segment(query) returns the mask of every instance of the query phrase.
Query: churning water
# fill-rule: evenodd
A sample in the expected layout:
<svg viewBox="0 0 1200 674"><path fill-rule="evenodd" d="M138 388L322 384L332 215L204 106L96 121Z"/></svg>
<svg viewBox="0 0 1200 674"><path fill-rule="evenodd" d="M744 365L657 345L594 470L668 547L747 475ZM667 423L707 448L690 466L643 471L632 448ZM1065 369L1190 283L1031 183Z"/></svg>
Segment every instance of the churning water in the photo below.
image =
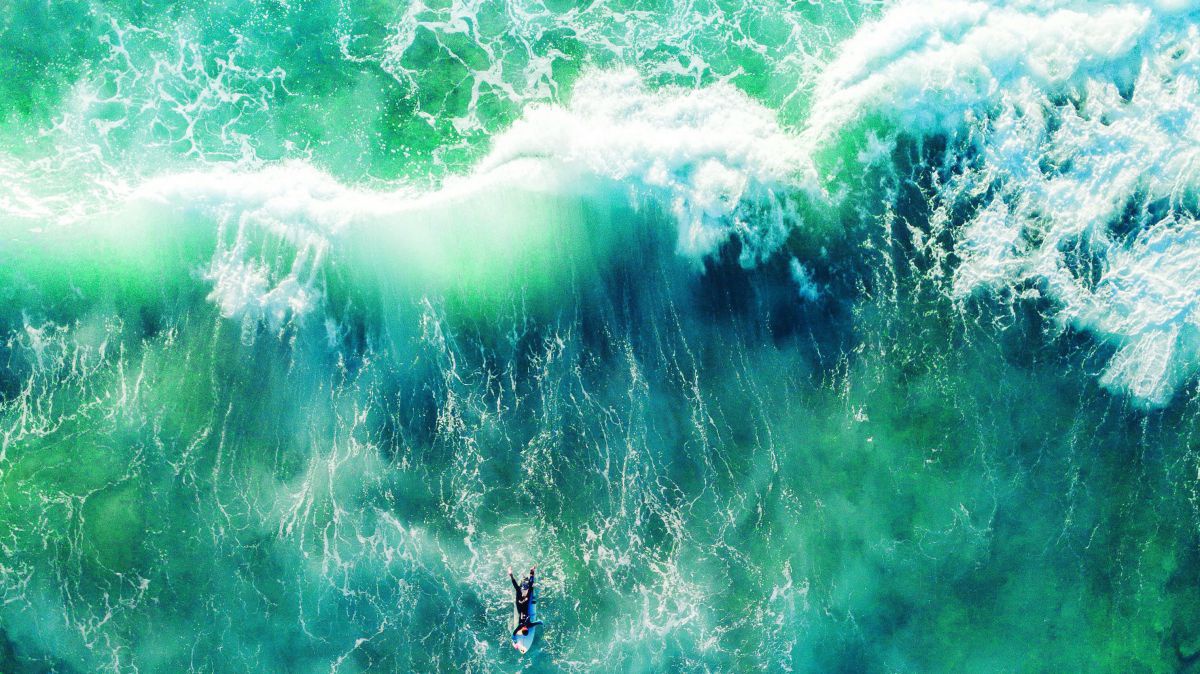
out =
<svg viewBox="0 0 1200 674"><path fill-rule="evenodd" d="M0 670L17 672L786 671L1177 671L1200 662L1200 3L922 0L881 3L596 0L7 0L0 14ZM542 637L527 657L507 645L512 596L504 569L540 566Z"/></svg>

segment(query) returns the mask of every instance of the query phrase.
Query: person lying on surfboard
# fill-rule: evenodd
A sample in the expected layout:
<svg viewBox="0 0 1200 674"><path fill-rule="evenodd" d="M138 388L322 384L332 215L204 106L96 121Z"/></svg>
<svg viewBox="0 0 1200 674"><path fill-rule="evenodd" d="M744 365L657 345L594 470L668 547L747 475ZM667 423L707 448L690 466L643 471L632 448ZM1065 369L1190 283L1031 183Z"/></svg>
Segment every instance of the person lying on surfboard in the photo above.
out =
<svg viewBox="0 0 1200 674"><path fill-rule="evenodd" d="M513 631L514 636L527 634L532 627L542 624L542 621L530 620L530 605L537 602L533 597L536 567L530 569L528 578L519 583L509 567L508 573L516 593L516 604L518 615L518 625Z"/></svg>

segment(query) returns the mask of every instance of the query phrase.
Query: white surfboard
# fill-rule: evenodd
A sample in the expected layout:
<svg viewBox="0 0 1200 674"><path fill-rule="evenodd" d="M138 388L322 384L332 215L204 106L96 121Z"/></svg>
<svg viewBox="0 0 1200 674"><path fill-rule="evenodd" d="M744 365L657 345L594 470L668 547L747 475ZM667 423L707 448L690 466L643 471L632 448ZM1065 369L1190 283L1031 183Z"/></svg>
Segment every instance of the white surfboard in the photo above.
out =
<svg viewBox="0 0 1200 674"><path fill-rule="evenodd" d="M527 652L532 646L534 642L538 626L534 626L529 628L526 634L522 635L513 634L512 641L514 647L523 654ZM531 622L536 621L536 602L537 594L535 590L529 609L529 618ZM514 602L514 611L510 631L515 631L519 623L519 614Z"/></svg>

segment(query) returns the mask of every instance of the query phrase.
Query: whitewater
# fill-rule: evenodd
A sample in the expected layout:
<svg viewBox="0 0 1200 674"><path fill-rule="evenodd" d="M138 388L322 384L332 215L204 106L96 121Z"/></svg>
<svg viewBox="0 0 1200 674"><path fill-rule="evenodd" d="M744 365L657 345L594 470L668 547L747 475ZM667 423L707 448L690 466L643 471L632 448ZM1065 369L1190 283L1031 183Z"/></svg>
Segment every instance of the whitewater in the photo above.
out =
<svg viewBox="0 0 1200 674"><path fill-rule="evenodd" d="M787 671L1190 671L1200 666L1200 263L1200 2L898 0L894 2L473 2L17 0L0 9L0 667L2 672ZM539 638L525 656L510 647L512 596L506 571L539 567Z"/></svg>

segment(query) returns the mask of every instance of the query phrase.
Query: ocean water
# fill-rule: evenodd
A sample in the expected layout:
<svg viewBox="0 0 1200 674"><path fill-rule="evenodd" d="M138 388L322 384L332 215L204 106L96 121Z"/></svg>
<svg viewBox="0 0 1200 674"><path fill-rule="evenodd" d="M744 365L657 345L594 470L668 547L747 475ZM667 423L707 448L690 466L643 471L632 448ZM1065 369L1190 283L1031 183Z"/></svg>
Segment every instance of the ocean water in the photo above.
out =
<svg viewBox="0 0 1200 674"><path fill-rule="evenodd" d="M1200 2L1042 0L846 2L695 0L7 0L0 20L0 672L1170 672L1200 669ZM544 630L528 656L508 645L512 599L505 571L538 565Z"/></svg>

